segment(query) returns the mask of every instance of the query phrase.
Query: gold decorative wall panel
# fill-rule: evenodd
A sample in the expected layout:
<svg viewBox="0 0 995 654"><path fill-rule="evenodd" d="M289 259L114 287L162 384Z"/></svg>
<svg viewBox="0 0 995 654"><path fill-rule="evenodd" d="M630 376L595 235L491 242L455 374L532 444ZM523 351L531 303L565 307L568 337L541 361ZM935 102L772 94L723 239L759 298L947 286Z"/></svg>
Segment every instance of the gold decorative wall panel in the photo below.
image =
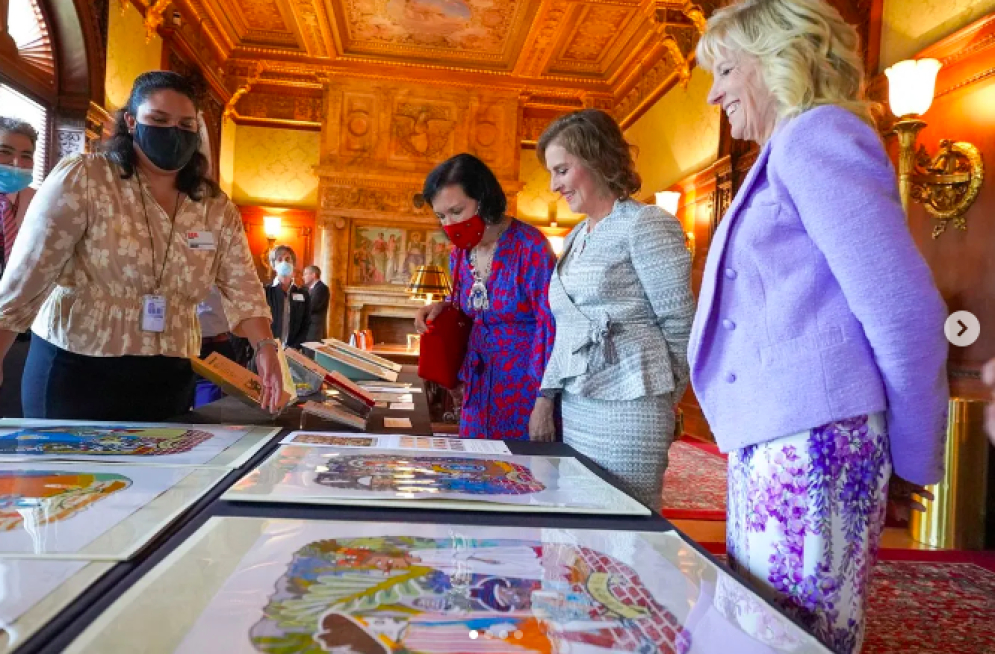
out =
<svg viewBox="0 0 995 654"><path fill-rule="evenodd" d="M651 194L663 190L692 173L699 171L717 158L719 145L720 109L707 104L706 100L713 77L702 69L694 69L687 89L676 88L660 100L625 132L626 136L638 149L636 164L643 181L643 193Z"/></svg>
<svg viewBox="0 0 995 654"><path fill-rule="evenodd" d="M124 12L116 5L110 8L108 31L108 52L105 85L105 101L107 109L112 111L126 105L135 77L144 72L159 69L161 65L163 43L158 36L146 43L142 15L132 6L128 6Z"/></svg>
<svg viewBox="0 0 995 654"><path fill-rule="evenodd" d="M348 305L355 302L345 280L357 285L355 258L367 250L356 240L370 229L385 233L385 242L389 242L389 234L434 233L439 224L429 208L415 201L427 173L442 160L461 152L471 152L485 161L497 175L509 197L509 213L515 215L515 195L519 189L518 94L433 88L418 84L334 78L324 85L324 120L320 137L320 165L314 170L319 179L318 202L318 226L323 232L323 259L319 264L333 285L329 327L331 335L345 334ZM404 271L398 270L383 284L397 284ZM361 283L377 285L378 276L363 276ZM394 302L397 288L389 290Z"/></svg>
<svg viewBox="0 0 995 654"><path fill-rule="evenodd" d="M319 138L316 132L293 129L278 129L239 125L235 135L234 177L233 200L240 205L269 205L313 208L317 202L318 179L312 170L319 160Z"/></svg>
<svg viewBox="0 0 995 654"><path fill-rule="evenodd" d="M883 70L901 60L915 57L919 51L985 15L995 11L995 0L884 0L879 70Z"/></svg>

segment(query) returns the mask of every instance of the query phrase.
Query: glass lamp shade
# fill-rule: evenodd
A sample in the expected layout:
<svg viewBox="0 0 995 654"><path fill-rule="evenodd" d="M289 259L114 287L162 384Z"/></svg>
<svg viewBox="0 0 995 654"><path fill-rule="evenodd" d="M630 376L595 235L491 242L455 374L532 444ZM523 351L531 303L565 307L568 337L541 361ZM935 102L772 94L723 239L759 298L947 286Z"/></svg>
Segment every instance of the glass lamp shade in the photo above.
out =
<svg viewBox="0 0 995 654"><path fill-rule="evenodd" d="M267 238L271 239L275 239L279 238L282 227L282 221L280 216L264 216L264 233Z"/></svg>
<svg viewBox="0 0 995 654"><path fill-rule="evenodd" d="M417 268L406 289L406 293L416 299L430 297L443 297L449 295L452 290L447 274L437 265L424 265Z"/></svg>
<svg viewBox="0 0 995 654"><path fill-rule="evenodd" d="M936 77L942 63L935 59L903 60L885 70L889 83L889 103L892 113L897 117L925 114L931 105L934 96Z"/></svg>
<svg viewBox="0 0 995 654"><path fill-rule="evenodd" d="M547 235L546 237L550 244L555 255L558 257L562 254L564 245L564 237L557 235Z"/></svg>
<svg viewBox="0 0 995 654"><path fill-rule="evenodd" d="M656 205L671 215L676 216L678 209L680 197L680 193L675 191L662 191L656 193Z"/></svg>

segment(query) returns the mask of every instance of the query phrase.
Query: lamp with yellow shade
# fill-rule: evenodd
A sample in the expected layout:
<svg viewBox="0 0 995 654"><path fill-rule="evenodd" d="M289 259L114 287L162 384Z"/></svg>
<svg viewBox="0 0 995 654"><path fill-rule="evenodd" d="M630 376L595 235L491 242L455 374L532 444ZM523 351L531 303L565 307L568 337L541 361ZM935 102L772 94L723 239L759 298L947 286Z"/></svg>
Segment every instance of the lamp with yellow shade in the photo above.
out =
<svg viewBox="0 0 995 654"><path fill-rule="evenodd" d="M937 239L951 222L956 229L967 230L965 214L977 197L984 177L984 168L980 152L972 143L941 139L939 151L932 158L923 146L915 147L918 134L927 124L920 117L932 106L937 76L942 64L934 59L902 60L884 71L889 81L889 104L893 114L898 117L894 130L899 140L899 188L903 208L908 216L909 199L922 203L925 210L940 223L933 228L932 237Z"/></svg>
<svg viewBox="0 0 995 654"><path fill-rule="evenodd" d="M440 267L436 265L424 265L418 267L412 276L406 289L406 293L414 299L423 299L427 305L432 303L434 297L446 297L453 291L446 272Z"/></svg>

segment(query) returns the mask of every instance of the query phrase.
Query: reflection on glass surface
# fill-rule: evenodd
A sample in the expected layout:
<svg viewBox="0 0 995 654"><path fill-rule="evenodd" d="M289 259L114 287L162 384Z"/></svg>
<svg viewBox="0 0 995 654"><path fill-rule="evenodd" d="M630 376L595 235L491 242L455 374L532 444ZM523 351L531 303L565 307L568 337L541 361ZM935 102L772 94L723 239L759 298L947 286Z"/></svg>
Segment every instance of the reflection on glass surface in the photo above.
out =
<svg viewBox="0 0 995 654"><path fill-rule="evenodd" d="M258 520L263 526L232 574L224 580L210 604L186 627L185 639L176 652L224 651L229 652L415 652L434 654L489 652L599 654L611 652L694 654L824 654L829 651L673 534L370 523L347 523ZM151 588L140 610L155 613L157 602L168 602L168 595ZM207 552L193 549L188 555L202 563ZM230 519L219 519L212 526L223 530ZM128 616L111 614L107 618L118 624ZM134 598L123 597L121 606L133 606Z"/></svg>
<svg viewBox="0 0 995 654"><path fill-rule="evenodd" d="M532 508L536 510L565 510L636 515L649 513L648 509L599 478L574 458L536 457L477 453L426 453L412 456L410 452L382 449L364 451L350 448L329 454L328 447L317 448L286 444L224 495L228 500L301 501L316 503L357 502L383 503L400 499L450 502L447 508L466 508L469 502ZM456 507L452 502L464 503Z"/></svg>

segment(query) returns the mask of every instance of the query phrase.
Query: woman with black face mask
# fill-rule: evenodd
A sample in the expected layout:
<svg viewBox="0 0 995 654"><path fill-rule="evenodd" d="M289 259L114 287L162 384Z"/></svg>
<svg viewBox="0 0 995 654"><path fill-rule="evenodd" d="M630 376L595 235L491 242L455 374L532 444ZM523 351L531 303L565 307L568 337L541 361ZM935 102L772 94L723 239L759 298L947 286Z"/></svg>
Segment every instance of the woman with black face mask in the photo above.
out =
<svg viewBox="0 0 995 654"><path fill-rule="evenodd" d="M231 329L254 344L263 390L263 408L274 411L281 395L282 380L268 306L257 277L238 210L207 175L208 161L199 151L197 94L187 79L173 72L153 71L136 78L127 106L118 113L115 134L102 154L72 156L61 161L43 183L25 217L5 275L0 282L0 358L6 354L16 333L31 327L34 334L24 373L21 395L25 418L160 421L187 411L194 381L189 359L200 353L201 337L196 308L214 284L220 292Z"/></svg>

